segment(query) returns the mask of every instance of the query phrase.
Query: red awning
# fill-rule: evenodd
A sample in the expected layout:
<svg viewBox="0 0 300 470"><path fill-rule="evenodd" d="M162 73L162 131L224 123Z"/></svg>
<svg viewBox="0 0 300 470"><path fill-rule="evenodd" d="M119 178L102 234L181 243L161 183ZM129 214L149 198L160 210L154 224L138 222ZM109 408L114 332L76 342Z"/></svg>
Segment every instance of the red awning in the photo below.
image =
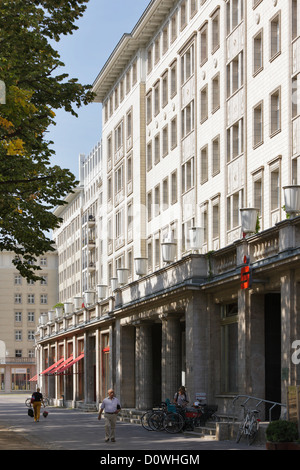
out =
<svg viewBox="0 0 300 470"><path fill-rule="evenodd" d="M49 372L53 369L57 367L59 365L64 361L64 358L61 358L60 360L53 364L49 367L43 371L42 371L40 375L43 375Z"/></svg>
<svg viewBox="0 0 300 470"><path fill-rule="evenodd" d="M37 377L39 376L36 375L29 380L30 381L37 381Z"/></svg>
<svg viewBox="0 0 300 470"><path fill-rule="evenodd" d="M64 371L69 368L74 364L76 363L84 357L84 353L81 353L79 356L63 367L58 369L57 373L60 374Z"/></svg>
<svg viewBox="0 0 300 470"><path fill-rule="evenodd" d="M56 369L51 370L50 374L59 373L61 368L63 367L73 360L73 353L68 359L64 361L56 367L54 368Z"/></svg>

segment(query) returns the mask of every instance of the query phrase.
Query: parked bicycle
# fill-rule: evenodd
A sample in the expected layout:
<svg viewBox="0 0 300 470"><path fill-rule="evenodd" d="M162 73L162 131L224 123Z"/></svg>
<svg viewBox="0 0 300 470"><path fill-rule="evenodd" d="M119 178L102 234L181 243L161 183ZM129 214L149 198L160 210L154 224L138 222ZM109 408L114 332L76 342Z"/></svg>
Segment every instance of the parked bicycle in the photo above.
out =
<svg viewBox="0 0 300 470"><path fill-rule="evenodd" d="M27 407L31 407L32 405L31 398L32 397L28 398L25 400L25 404ZM50 403L48 398L47 397L43 397L43 401L45 406L49 406Z"/></svg>
<svg viewBox="0 0 300 470"><path fill-rule="evenodd" d="M248 444L250 445L254 442L256 438L258 433L260 420L258 417L259 412L257 409L251 410L246 408L245 405L241 405L244 409L244 418L240 425L237 433L236 442L238 443L243 435L247 438Z"/></svg>

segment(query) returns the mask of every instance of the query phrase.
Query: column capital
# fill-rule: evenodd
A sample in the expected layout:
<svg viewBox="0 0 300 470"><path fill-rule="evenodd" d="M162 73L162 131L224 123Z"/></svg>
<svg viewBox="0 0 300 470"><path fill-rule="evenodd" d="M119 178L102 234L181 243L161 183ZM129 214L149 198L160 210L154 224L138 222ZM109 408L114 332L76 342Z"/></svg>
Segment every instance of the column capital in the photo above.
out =
<svg viewBox="0 0 300 470"><path fill-rule="evenodd" d="M184 312L164 312L158 315L159 320L163 321L174 320L180 320L183 316L184 318Z"/></svg>

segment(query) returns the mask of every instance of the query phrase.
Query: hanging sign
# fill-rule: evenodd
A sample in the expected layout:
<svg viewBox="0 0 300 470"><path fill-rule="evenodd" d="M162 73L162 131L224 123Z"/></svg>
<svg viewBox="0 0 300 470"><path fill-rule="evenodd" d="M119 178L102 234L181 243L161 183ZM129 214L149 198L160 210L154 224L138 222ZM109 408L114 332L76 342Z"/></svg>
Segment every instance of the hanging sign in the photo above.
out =
<svg viewBox="0 0 300 470"><path fill-rule="evenodd" d="M241 270L241 289L244 290L252 287L252 269L250 265L250 257L245 255L244 258L244 265Z"/></svg>

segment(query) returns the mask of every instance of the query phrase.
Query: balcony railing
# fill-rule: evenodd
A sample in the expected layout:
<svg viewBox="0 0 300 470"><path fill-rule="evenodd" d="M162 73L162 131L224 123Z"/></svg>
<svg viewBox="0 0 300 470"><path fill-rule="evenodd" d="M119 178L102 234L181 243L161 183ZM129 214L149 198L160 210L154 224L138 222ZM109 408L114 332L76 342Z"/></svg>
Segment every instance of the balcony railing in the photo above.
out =
<svg viewBox="0 0 300 470"><path fill-rule="evenodd" d="M36 359L35 358L23 357L11 357L7 356L9 357L0 358L0 364L34 364L36 363Z"/></svg>

